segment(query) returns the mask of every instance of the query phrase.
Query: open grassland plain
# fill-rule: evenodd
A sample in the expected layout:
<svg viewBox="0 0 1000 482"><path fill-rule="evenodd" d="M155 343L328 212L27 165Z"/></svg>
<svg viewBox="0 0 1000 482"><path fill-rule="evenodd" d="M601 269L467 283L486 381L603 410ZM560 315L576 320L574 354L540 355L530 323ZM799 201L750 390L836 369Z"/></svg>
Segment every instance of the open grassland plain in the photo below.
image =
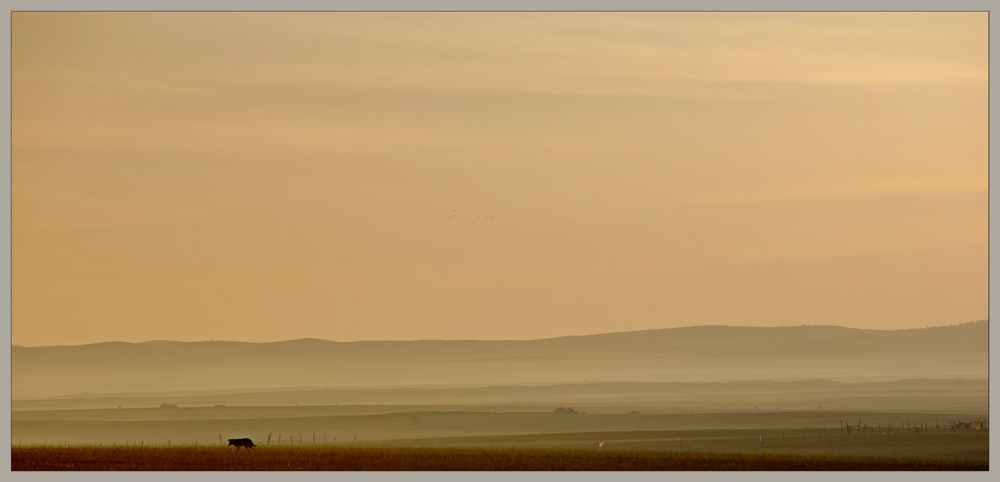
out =
<svg viewBox="0 0 1000 482"><path fill-rule="evenodd" d="M898 433L875 433L840 435L836 429L761 429L757 430L704 430L605 432L543 434L501 436L390 440L377 442L383 446L428 447L550 448L592 449L603 443L603 449L616 450L760 454L806 454L840 456L868 456L952 458L957 459L988 458L988 432Z"/></svg>
<svg viewBox="0 0 1000 482"><path fill-rule="evenodd" d="M872 456L842 456L803 454L680 452L617 449L398 447L361 445L337 446L322 445L262 446L251 452L220 446L192 446L94 445L13 445L11 455L11 469L15 471L104 471L121 470L144 471L167 470L254 470L437 471L548 471L642 471L751 470L770 471L789 470L842 471L925 471L989 470L988 459L962 459Z"/></svg>
<svg viewBox="0 0 1000 482"><path fill-rule="evenodd" d="M801 439L809 452L837 454L872 454L869 447L887 451L879 455L920 456L986 456L988 442L986 434L948 431L949 422L985 420L989 412L935 413L802 411L768 410L734 413L676 409L671 413L650 413L654 407L630 406L575 406L587 413L573 414L517 410L536 410L540 407L399 407L383 406L245 407L142 409L102 409L11 412L11 443L118 443L143 441L147 444L210 444L222 438L248 438L265 443L271 434L271 443L354 442L370 443L394 440L476 437L521 437L536 434L568 434L557 447L576 448L575 433L662 433L654 446L634 446L639 449L673 450L678 432L682 439L704 437L715 439L705 451L742 451L763 434L765 450L783 437L786 443ZM841 435L841 425L849 423L856 427L852 435ZM915 433L918 426L928 427L923 433ZM901 444L912 436L912 447ZM890 438L888 426L895 427Z"/></svg>
<svg viewBox="0 0 1000 482"><path fill-rule="evenodd" d="M356 440L354 435L334 437L319 432L314 439L312 432L289 434L271 433L272 437L252 437L261 448L282 448L350 447L361 445L406 448L570 449L579 450L623 450L752 454L808 454L838 456L876 456L965 459L988 459L989 431L947 431L919 433L893 430L891 435L886 427L874 427L864 433L845 434L836 428L773 429L670 430L576 432L566 433L525 433L509 435L487 435ZM94 446L132 446L135 442L146 448L188 446L213 447L220 444L219 435L214 440L204 439L197 441L180 439L153 441L148 438L124 442L85 442L51 439L42 443L14 440L12 445L22 447L45 446L83 447ZM221 436L225 438L242 437L238 434Z"/></svg>
<svg viewBox="0 0 1000 482"><path fill-rule="evenodd" d="M314 415L307 407L323 408L325 414L351 414L414 411L403 407L426 407L419 410L496 406L495 411L538 411L540 407L556 408L561 402L594 413L623 413L617 408L638 406L641 413L682 413L686 411L736 412L768 410L778 407L786 411L824 410L829 411L982 412L988 410L988 379L915 379L875 382L839 382L817 379L779 382L766 380L750 381L687 383L571 383L536 386L477 386L457 388L371 388L367 389L319 388L183 392L79 394L39 399L12 399L12 410L19 413L41 411L157 408L166 401L184 410L176 416L239 418L246 409L261 410L264 416L291 416ZM165 419L173 411L160 410L147 415Z"/></svg>

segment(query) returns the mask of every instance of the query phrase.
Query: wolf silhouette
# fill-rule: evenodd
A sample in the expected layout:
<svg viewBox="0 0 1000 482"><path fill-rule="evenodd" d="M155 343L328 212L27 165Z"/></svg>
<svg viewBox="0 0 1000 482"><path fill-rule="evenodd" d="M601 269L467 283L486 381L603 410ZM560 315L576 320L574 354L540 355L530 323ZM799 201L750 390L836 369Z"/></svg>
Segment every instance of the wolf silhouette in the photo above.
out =
<svg viewBox="0 0 1000 482"><path fill-rule="evenodd" d="M238 452L240 448L245 447L249 450L253 449L257 446L248 438L242 438L240 439L228 439L229 443L228 445L236 447Z"/></svg>

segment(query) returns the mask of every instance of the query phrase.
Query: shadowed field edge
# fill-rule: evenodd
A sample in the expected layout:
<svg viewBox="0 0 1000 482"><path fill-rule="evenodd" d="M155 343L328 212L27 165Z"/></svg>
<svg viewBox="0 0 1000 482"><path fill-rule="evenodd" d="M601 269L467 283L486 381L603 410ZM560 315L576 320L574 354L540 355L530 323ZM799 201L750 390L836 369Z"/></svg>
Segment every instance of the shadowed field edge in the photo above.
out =
<svg viewBox="0 0 1000 482"><path fill-rule="evenodd" d="M487 448L418 448L377 446L323 447L260 447L253 452L237 451L231 448L201 446L151 447L139 445L58 445L13 445L11 455L12 471L75 471L222 470L413 471L436 470L477 471L607 471L700 471L754 471L805 470L828 471L989 471L988 459L946 459L911 457L862 456L839 456L804 454L742 454L699 452L673 452L630 450Z"/></svg>

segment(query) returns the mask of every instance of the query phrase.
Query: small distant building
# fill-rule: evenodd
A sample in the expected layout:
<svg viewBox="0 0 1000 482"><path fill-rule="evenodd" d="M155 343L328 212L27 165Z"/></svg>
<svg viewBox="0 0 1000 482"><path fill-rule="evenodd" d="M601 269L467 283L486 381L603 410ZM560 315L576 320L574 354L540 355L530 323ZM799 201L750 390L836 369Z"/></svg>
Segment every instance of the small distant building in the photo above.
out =
<svg viewBox="0 0 1000 482"><path fill-rule="evenodd" d="M561 407L556 409L552 412L555 414L579 414L580 412L574 409L570 408L567 408Z"/></svg>
<svg viewBox="0 0 1000 482"><path fill-rule="evenodd" d="M177 408L177 405L168 403L164 402L166 403L162 403L159 407L162 409L175 408Z"/></svg>

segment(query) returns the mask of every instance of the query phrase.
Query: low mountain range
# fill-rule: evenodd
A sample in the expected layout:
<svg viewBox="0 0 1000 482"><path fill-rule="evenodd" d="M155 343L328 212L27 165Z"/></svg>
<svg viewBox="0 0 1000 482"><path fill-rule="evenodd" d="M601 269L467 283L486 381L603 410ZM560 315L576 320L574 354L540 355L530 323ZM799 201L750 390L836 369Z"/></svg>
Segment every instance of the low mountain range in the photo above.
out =
<svg viewBox="0 0 1000 482"><path fill-rule="evenodd" d="M441 340L337 342L313 338L269 343L152 341L140 343L110 342L76 346L12 347L12 399L28 399L94 392L108 393L237 389L309 386L316 387L482 386L494 384L546 384L572 382L688 382L752 380L958 378L987 378L989 353L988 320L957 325L908 330L870 330L828 326L769 327L701 326L521 341Z"/></svg>

